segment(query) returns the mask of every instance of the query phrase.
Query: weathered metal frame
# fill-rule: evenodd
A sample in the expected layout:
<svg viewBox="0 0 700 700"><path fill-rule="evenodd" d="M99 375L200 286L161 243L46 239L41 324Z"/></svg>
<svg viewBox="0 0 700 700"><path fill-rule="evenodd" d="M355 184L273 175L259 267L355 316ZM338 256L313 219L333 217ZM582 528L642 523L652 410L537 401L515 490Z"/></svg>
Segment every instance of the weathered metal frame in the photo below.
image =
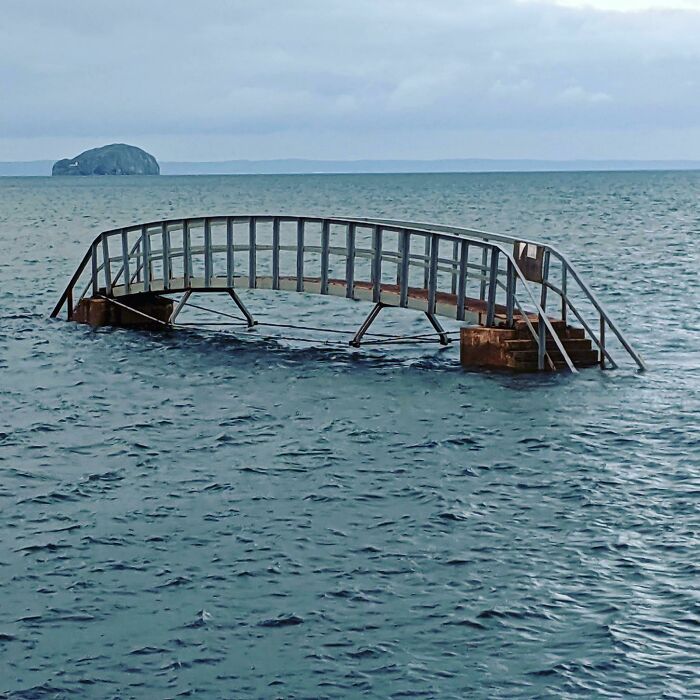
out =
<svg viewBox="0 0 700 700"><path fill-rule="evenodd" d="M333 293L332 287L343 283L345 297L357 298L357 261L369 262L368 280L360 279L360 287L370 285L374 305L408 307L422 288L428 316L432 324L439 314L465 322L467 306L469 284L477 283L485 325L513 327L516 315L522 319L538 346L538 366L553 365L546 352L547 335L551 337L571 371L576 371L545 310L548 290L560 296L563 321L571 310L600 351L601 362L616 366L605 344L605 329L609 327L641 369L645 366L568 260L549 245L532 243L544 249L543 277L538 300L529 281L513 255L515 245L532 242L471 229L384 219L274 215L236 215L186 218L149 222L102 232L91 245L53 311L55 317L66 304L69 318L73 315L75 289L89 264L91 277L81 296L102 294L109 298L147 292L162 294L181 292L196 291L228 291L252 327L254 321L233 289L240 285L255 289L261 284L280 290L283 282L281 252L293 253L296 263L292 276L297 292ZM596 334L575 305L567 289L572 279L599 312L600 331ZM382 283L382 262L396 266L396 297L390 305L385 300L387 285ZM272 252L272 278L261 277L257 254L260 250ZM330 280L330 255L345 259L345 279ZM562 265L562 288L557 288L549 279L549 264L552 257ZM280 228L282 224L296 224L296 244L281 243ZM212 240L212 224L226 224L226 245L215 245ZM257 226L263 223L272 223L272 245L258 241ZM214 273L213 254L226 252L226 270L224 278ZM306 226L320 225L320 245L306 244ZM320 253L320 270L305 270L304 253ZM345 232L345 245L332 245L330 226L340 226ZM235 273L234 262L240 254L247 257L247 278ZM409 285L412 266L423 270L423 288ZM194 278L193 257L204 257L204 278ZM203 227L204 245L192 245L191 230ZM182 248L171 247L170 232L182 231ZM183 258L182 278L173 276L173 259ZM371 232L371 243L358 242L357 228ZM386 247L385 232L398 235L396 248ZM247 236L242 241L233 223L248 224ZM412 242L424 239L423 252L412 252ZM153 262L161 261L161 280L154 276ZM128 243L129 232L140 234L131 249ZM151 235L160 238L160 249L153 250ZM480 263L470 260L471 251L482 254ZM503 295L505 312L498 310L498 295ZM448 337L438 326L434 326L443 341ZM450 304L438 301L449 294ZM441 255L443 242L450 253Z"/></svg>

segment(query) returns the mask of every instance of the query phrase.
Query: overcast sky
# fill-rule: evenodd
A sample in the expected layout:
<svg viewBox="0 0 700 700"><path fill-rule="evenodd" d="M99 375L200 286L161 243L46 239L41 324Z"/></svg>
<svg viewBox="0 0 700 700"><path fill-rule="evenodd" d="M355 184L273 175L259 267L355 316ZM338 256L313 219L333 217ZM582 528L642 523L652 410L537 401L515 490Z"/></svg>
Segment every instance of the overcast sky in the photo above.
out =
<svg viewBox="0 0 700 700"><path fill-rule="evenodd" d="M285 158L585 158L700 159L700 0L371 0L2 0L0 31L0 160L52 159L73 156L87 147L121 141L141 146L161 160L205 160Z"/></svg>

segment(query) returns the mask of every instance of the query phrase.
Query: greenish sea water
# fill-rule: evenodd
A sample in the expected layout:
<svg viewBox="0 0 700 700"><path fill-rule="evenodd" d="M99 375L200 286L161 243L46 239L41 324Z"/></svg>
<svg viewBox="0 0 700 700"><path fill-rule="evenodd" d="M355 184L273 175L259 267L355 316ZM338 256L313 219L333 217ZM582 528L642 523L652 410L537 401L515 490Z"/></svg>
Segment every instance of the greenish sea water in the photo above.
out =
<svg viewBox="0 0 700 700"><path fill-rule="evenodd" d="M0 698L466 698L689 697L699 695L700 395L700 172L267 176L50 179L0 177ZM649 372L584 370L579 376L466 373L458 367L457 349L400 346L356 352L330 345L323 333L312 344L212 329L165 334L79 326L47 317L94 234L113 225L208 213L278 212L393 217L477 227L554 242L573 259L650 366ZM255 291L244 296L253 312L284 322L355 328L369 307L337 299ZM424 317L396 310L382 322L395 331L425 331Z"/></svg>

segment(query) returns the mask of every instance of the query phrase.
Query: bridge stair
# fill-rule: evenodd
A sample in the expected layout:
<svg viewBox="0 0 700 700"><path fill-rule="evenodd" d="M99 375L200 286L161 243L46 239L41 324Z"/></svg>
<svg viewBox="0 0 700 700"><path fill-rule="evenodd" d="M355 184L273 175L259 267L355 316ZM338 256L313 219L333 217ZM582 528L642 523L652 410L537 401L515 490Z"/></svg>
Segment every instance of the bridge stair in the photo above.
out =
<svg viewBox="0 0 700 700"><path fill-rule="evenodd" d="M463 366L513 370L519 372L533 372L538 370L538 345L526 323L523 320L510 329L502 327L491 328L479 326L463 328L461 332L461 362ZM573 327L560 320L550 322L575 367L588 367L600 364L599 351L595 349L582 328ZM545 366L550 369L561 370L567 367L566 363L553 338L547 337L545 345L546 351ZM533 318L531 324L535 332L539 333L539 322Z"/></svg>

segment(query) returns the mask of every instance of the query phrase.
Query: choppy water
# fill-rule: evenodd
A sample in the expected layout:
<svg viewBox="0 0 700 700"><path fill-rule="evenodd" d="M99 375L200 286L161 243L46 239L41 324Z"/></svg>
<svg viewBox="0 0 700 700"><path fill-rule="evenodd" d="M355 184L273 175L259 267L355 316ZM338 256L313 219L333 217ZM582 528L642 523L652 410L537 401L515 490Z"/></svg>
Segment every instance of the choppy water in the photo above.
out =
<svg viewBox="0 0 700 700"><path fill-rule="evenodd" d="M0 696L15 698L167 698L181 696L221 698L351 698L688 697L700 694L700 316L698 305L700 173L221 177L81 180L0 178ZM461 372L455 350L401 348L357 354L333 348L193 331L167 335L89 328L46 318L93 234L112 225L162 217L238 210L383 215L477 226L554 240L577 262L652 368L648 373L584 371L580 376L516 376ZM368 308L329 298L248 294L252 310L282 319L353 326ZM385 323L424 329L424 318L397 311Z"/></svg>

